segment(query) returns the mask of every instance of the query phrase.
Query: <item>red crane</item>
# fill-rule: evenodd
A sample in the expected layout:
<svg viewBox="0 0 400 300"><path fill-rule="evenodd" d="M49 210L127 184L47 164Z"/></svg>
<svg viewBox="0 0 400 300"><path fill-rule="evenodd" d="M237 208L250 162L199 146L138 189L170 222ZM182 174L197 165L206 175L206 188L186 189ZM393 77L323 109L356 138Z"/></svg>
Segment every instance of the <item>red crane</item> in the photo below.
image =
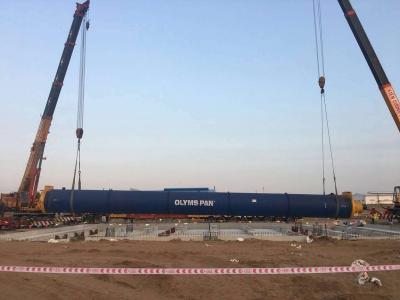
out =
<svg viewBox="0 0 400 300"><path fill-rule="evenodd" d="M32 209L36 208L37 198L36 196L41 170L45 145L51 124L53 116L62 87L63 83L69 64L75 45L82 21L88 11L90 0L88 0L83 3L77 3L71 26L64 47L57 70L46 104L30 153L29 157L21 183L17 192L12 194L2 195L2 200L5 205L9 207Z"/></svg>
<svg viewBox="0 0 400 300"><path fill-rule="evenodd" d="M389 81L383 68L366 34L360 21L349 0L338 0L348 23L367 62L376 81L388 108L400 132L400 103L394 89ZM389 215L388 219L398 218L400 221L400 186L395 186L393 194L393 207L387 209L386 215Z"/></svg>
<svg viewBox="0 0 400 300"><path fill-rule="evenodd" d="M368 38L360 21L349 0L338 0L339 3L343 11L347 21L366 60L376 81L385 101L388 108L400 132L400 103L394 89L389 81L383 68Z"/></svg>

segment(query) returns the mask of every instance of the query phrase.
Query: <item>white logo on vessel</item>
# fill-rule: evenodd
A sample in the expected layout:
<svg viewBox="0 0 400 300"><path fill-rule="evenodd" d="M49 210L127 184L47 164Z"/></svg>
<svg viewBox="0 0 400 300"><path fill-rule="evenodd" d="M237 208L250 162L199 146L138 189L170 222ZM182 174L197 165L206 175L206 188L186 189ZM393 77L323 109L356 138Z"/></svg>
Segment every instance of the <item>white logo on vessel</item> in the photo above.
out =
<svg viewBox="0 0 400 300"><path fill-rule="evenodd" d="M213 207L215 201L213 200L206 200L190 199L192 200L186 199L176 199L174 202L175 206L204 206Z"/></svg>

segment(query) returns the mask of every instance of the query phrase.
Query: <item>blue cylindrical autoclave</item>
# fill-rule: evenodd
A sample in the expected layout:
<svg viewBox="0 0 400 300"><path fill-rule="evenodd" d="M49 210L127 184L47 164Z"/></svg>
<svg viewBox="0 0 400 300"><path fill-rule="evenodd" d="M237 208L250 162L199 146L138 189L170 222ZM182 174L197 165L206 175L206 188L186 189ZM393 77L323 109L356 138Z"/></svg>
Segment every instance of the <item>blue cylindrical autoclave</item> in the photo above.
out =
<svg viewBox="0 0 400 300"><path fill-rule="evenodd" d="M232 193L177 191L129 191L107 190L74 190L71 198L71 190L62 190L51 190L46 193L44 200L44 207L47 213L57 213L130 214L163 214L229 216L254 216L294 218L305 217L336 218L348 218L352 215L353 203L351 196L343 195L284 194L262 193Z"/></svg>

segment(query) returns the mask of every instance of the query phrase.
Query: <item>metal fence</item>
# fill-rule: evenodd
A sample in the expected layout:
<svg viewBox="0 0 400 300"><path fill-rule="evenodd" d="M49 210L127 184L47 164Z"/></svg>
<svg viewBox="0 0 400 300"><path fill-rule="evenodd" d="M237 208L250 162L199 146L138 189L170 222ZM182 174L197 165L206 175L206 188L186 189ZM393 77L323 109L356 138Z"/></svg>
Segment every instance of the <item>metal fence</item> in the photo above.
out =
<svg viewBox="0 0 400 300"><path fill-rule="evenodd" d="M113 240L119 240L123 239L132 240L157 240L161 241L178 240L189 241L220 240L255 239L279 241L296 241L300 242L306 240L307 236L325 236L331 238L346 240L373 239L400 239L400 231L348 226L339 226L329 227L325 224L300 225L296 233L286 224L277 225L273 223L255 224L222 224L185 224L93 224L69 226L54 228L31 230L23 232L4 233L0 235L0 240L5 241L17 240L42 241L47 241L51 239L70 240L80 240L84 239L96 241L104 239Z"/></svg>
<svg viewBox="0 0 400 300"><path fill-rule="evenodd" d="M235 240L239 238L248 239L263 239L280 240L301 241L305 239L304 236L291 232L284 228L264 229L255 229L247 227L240 229L221 229L217 226L209 226L209 229L189 229L183 226L159 229L158 226L150 226L139 229L134 228L130 223L126 225L117 225L100 228L96 234L93 234L86 237L87 240L115 239L144 240L171 240L175 239L186 240Z"/></svg>
<svg viewBox="0 0 400 300"><path fill-rule="evenodd" d="M400 231L387 230L377 229L366 227L344 226L335 226L330 228L325 224L315 224L311 225L302 225L303 228L307 230L309 235L317 236L319 237L324 236L338 239L347 240L374 239L400 239Z"/></svg>

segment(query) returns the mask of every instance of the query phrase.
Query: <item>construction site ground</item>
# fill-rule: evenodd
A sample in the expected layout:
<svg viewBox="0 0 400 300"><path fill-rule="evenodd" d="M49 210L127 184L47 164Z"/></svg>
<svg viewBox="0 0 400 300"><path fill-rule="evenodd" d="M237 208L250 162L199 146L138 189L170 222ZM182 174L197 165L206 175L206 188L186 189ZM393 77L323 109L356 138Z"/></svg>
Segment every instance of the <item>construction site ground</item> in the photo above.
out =
<svg viewBox="0 0 400 300"><path fill-rule="evenodd" d="M362 259L371 264L400 264L400 240L366 240L350 241L323 239L309 243L301 243L301 250L294 246L292 242L276 242L256 240L229 241L185 242L177 240L167 242L145 241L104 241L92 242L84 241L52 244L44 242L0 241L0 265L95 267L279 267L312 266L349 266L355 259ZM399 299L400 290L399 283L400 273L397 271L369 273L382 281L382 287L371 284L360 286L357 282L357 273L310 275L141 275L82 275L7 273L0 273L0 283L1 299L309 299Z"/></svg>

